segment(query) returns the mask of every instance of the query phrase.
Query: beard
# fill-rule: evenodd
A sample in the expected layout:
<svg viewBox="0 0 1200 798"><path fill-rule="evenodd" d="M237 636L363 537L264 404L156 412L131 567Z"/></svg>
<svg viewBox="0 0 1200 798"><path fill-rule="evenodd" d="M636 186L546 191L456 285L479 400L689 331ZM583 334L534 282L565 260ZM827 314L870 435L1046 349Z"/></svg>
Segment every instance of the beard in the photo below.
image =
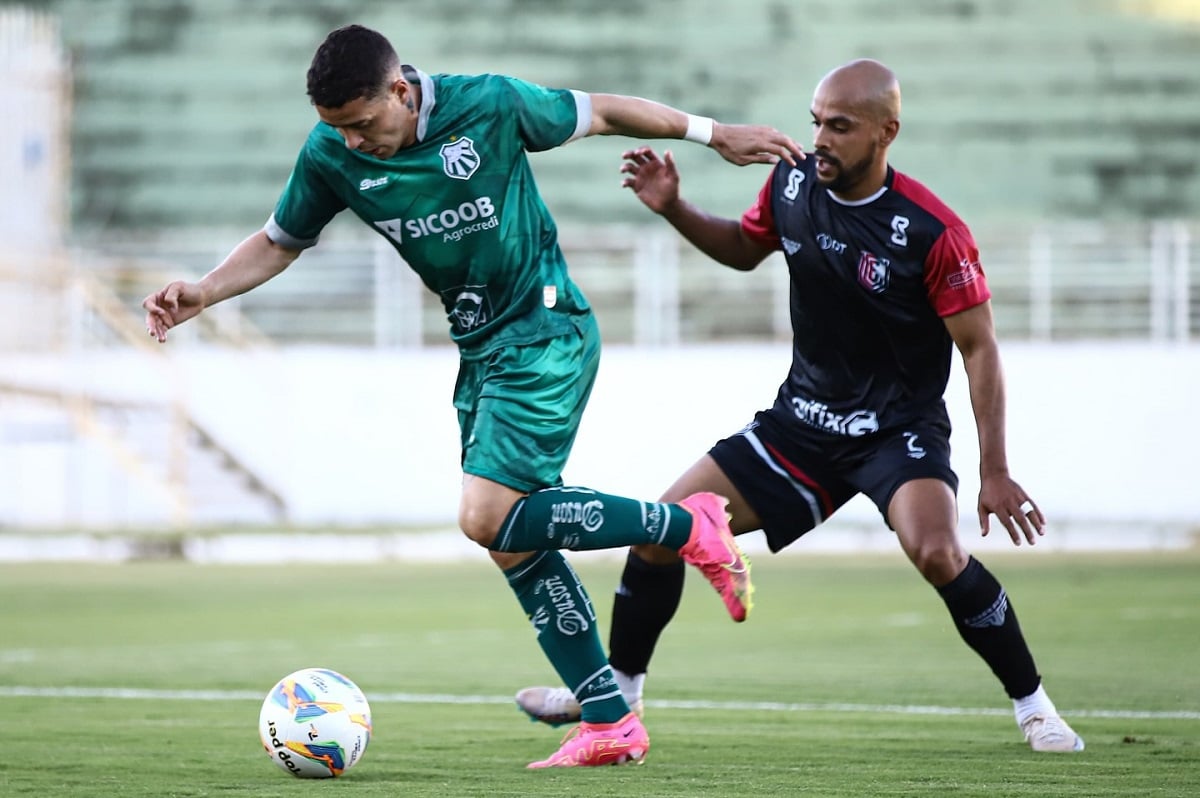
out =
<svg viewBox="0 0 1200 798"><path fill-rule="evenodd" d="M856 186L869 172L876 159L878 148L876 144L872 143L869 151L865 157L847 166L840 160L818 151L815 154L833 165L837 171L836 175L831 179L826 181L820 181L824 187L836 193L844 193Z"/></svg>

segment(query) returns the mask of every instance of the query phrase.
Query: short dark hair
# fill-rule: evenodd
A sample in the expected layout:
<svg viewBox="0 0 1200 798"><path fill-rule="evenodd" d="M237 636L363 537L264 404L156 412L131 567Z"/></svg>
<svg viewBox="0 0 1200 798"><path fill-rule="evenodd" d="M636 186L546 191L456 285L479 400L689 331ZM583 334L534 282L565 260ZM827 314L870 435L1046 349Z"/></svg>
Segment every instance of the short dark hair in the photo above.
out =
<svg viewBox="0 0 1200 798"><path fill-rule="evenodd" d="M314 105L327 108L338 108L358 98L372 99L385 91L399 64L399 59L390 42L380 33L359 25L349 25L331 31L317 50L307 73L307 92Z"/></svg>

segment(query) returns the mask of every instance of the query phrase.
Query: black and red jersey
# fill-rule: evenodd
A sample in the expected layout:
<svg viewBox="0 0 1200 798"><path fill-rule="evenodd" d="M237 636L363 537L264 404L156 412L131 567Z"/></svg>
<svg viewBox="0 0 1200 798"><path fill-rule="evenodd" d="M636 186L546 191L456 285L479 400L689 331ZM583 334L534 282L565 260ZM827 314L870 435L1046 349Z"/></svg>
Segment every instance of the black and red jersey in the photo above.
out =
<svg viewBox="0 0 1200 798"><path fill-rule="evenodd" d="M790 301L794 361L777 397L775 407L786 407L802 423L835 435L860 436L902 425L915 418L945 412L943 396L948 382L952 341L941 318L978 306L990 298L976 243L966 224L924 185L889 167L884 187L876 195L853 203L839 200L817 182L814 156L792 165L781 161L740 223L750 238L784 252L790 273Z"/></svg>

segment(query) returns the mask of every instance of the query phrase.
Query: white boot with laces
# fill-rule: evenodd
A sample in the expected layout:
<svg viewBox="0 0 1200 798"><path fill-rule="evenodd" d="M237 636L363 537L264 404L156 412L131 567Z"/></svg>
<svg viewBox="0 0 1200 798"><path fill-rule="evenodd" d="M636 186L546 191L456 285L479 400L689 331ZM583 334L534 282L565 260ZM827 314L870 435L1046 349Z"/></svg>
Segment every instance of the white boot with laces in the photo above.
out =
<svg viewBox="0 0 1200 798"><path fill-rule="evenodd" d="M1036 692L1029 696L1014 700L1014 708L1018 725L1033 750L1040 752L1075 752L1084 750L1085 744L1083 740L1063 719L1040 684Z"/></svg>

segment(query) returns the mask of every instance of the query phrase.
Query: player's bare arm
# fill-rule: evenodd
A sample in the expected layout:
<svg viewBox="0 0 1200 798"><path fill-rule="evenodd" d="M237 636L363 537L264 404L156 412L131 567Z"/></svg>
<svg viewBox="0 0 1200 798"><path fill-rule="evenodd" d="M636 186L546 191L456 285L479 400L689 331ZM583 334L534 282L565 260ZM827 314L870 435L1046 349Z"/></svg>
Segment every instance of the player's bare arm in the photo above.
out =
<svg viewBox="0 0 1200 798"><path fill-rule="evenodd" d="M624 152L621 172L626 175L621 185L630 189L651 211L662 216L690 242L707 255L726 266L745 271L755 268L772 251L744 235L740 222L710 215L683 199L679 194L679 174L672 153L667 150L661 159L654 150L648 147L642 147Z"/></svg>
<svg viewBox="0 0 1200 798"><path fill-rule="evenodd" d="M146 312L145 321L149 334L161 343L166 341L167 333L170 329L196 316L207 307L255 288L285 270L301 253L297 250L287 249L272 242L265 232L259 231L242 241L222 263L197 282L175 281L145 298L142 305Z"/></svg>
<svg viewBox="0 0 1200 798"><path fill-rule="evenodd" d="M709 146L729 162L739 165L758 163L774 164L783 159L792 164L805 157L801 147L790 137L769 126L724 124L705 117L698 117L656 102L635 97L611 94L591 94L592 118L588 135L623 135L636 138L684 139Z"/></svg>
<svg viewBox="0 0 1200 798"><path fill-rule="evenodd" d="M1002 368L994 330L990 301L946 318L944 322L962 356L979 440L981 486L977 509L982 534L986 536L990 530L989 515L994 514L1008 532L1014 544L1020 545L1023 539L1031 545L1044 533L1045 520L1040 510L1024 490L1009 475L1005 438L1005 399Z"/></svg>

